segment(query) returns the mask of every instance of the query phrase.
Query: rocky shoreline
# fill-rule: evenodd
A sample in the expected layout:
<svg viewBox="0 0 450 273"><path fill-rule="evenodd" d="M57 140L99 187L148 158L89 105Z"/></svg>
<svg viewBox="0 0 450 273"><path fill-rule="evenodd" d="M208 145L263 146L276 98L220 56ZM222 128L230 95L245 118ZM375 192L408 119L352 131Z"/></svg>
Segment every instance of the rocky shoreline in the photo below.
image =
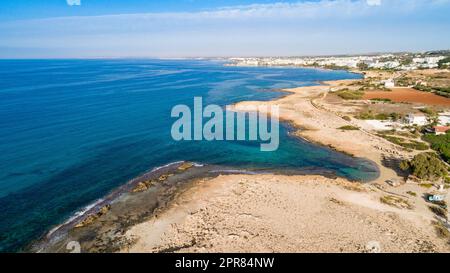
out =
<svg viewBox="0 0 450 273"><path fill-rule="evenodd" d="M42 238L30 245L26 250L32 252L69 252L68 243L73 242L80 243L82 252L115 252L135 243L124 236L127 228L143 222L163 212L172 201L185 191L192 187L193 183L203 180L211 179L220 175L243 174L250 174L245 170L239 170L222 166L207 165L203 166L188 162L175 162L152 170L132 180L115 190L104 198L97 201L62 224L54 228ZM314 168L306 168L297 170L269 170L272 174L295 175L305 175L318 174L331 179L337 178L333 172ZM282 122L292 129L289 134L293 137L302 137L297 134L299 130L307 129L287 118L281 117ZM282 95L277 100L286 99L296 94L291 90L284 90ZM323 143L312 141L316 145L323 145ZM252 174L262 173L257 171ZM336 149L332 146L328 145L332 149Z"/></svg>
<svg viewBox="0 0 450 273"><path fill-rule="evenodd" d="M233 253L262 252L266 253L277 252L344 252L348 253L361 252L448 252L450 249L444 240L437 238L428 222L433 220L432 215L422 213L418 200L410 200L411 204L406 208L379 202L386 195L372 184L353 183L341 178L332 179L314 175L291 176L267 174L260 175L222 175L215 178L199 180L186 191L179 195L161 214L130 228L124 236L134 243L124 247L120 252L131 253L159 253L172 252L193 253L218 252Z"/></svg>
<svg viewBox="0 0 450 273"><path fill-rule="evenodd" d="M327 178L323 176L270 174L262 175L225 175L210 179L198 180L192 187L182 194L161 214L131 228L126 232L125 237L135 242L123 248L121 252L290 252L419 252L450 252L450 246L445 237L436 228L436 217L423 197L429 190L417 184L409 184L396 188L386 188L386 179L402 179L393 167L385 164L386 157L396 160L407 158L413 154L364 129L352 130L342 130L338 128L353 123L338 114L344 106L329 104L324 100L331 88L353 84L352 80L327 82L323 85L290 89L293 94L271 101L240 102L235 105L235 111L244 111L255 106L277 104L280 108L280 119L294 127L293 135L356 157L370 159L379 169L380 175L374 182L365 184L353 183L343 178Z"/></svg>
<svg viewBox="0 0 450 273"><path fill-rule="evenodd" d="M189 180L196 178L199 174L204 175L215 166L206 167L184 162L175 162L148 172L130 181L99 201L91 205L82 214L76 215L61 225L55 228L38 241L31 244L26 251L33 252L68 252L67 245L73 241L78 242L82 247L81 252L115 252L127 243L120 238L126 228L144 220L166 204L180 191L189 184Z"/></svg>
<svg viewBox="0 0 450 273"><path fill-rule="evenodd" d="M148 172L130 181L102 199L92 204L80 214L76 214L64 223L54 228L40 239L32 243L25 251L30 252L50 253L59 252L71 252L70 244L76 241L81 247L81 252L116 252L129 247L135 243L124 235L130 227L144 222L161 214L176 200L178 196L191 189L193 185L199 181L206 181L221 176L241 174L242 175L320 175L329 179L338 179L333 172L316 168L309 168L294 170L268 170L264 171L258 170L240 170L235 168L213 165L202 165L190 162L176 162Z"/></svg>

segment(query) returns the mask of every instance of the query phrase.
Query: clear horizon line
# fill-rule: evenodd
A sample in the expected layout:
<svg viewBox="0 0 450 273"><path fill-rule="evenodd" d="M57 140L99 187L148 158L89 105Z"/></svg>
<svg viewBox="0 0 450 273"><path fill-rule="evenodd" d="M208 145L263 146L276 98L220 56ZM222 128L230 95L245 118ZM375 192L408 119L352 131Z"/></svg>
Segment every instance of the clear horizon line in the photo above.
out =
<svg viewBox="0 0 450 273"><path fill-rule="evenodd" d="M65 60L82 60L111 59L149 59L170 60L193 59L218 59L241 58L278 58L301 57L324 57L347 56L366 56L386 54L399 54L412 53L417 54L431 52L446 51L450 51L450 47L443 49L420 50L414 51L383 51L377 52L355 53L324 54L293 55L240 55L218 56L188 56L172 57L150 56L116 56L118 57L110 56L86 57L31 57L15 57L11 58L7 57L0 57L0 60Z"/></svg>

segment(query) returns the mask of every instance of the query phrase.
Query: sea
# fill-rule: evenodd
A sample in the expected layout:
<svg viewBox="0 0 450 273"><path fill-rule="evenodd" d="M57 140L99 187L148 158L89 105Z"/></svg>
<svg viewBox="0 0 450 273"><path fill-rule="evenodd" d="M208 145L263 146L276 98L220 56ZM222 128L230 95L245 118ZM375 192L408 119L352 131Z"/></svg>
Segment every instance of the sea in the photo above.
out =
<svg viewBox="0 0 450 273"><path fill-rule="evenodd" d="M322 81L344 79L358 79L362 76L345 71L281 67L242 67L226 66L224 60L164 60L142 59L105 59L77 60L0 60L0 252L21 251L29 244L77 212L143 173L172 162L191 161L200 164L210 164L250 171L302 171L319 174L325 172L350 179L364 182L376 179L379 170L368 160L352 157L292 136L292 128L284 123L280 128L280 144L278 150L271 152L261 152L259 141L174 141L171 136L171 128L175 119L171 117L171 109L178 104L193 105L193 97L202 97L204 104L215 104L223 106L246 100L270 100L287 94L280 89L316 85Z"/></svg>

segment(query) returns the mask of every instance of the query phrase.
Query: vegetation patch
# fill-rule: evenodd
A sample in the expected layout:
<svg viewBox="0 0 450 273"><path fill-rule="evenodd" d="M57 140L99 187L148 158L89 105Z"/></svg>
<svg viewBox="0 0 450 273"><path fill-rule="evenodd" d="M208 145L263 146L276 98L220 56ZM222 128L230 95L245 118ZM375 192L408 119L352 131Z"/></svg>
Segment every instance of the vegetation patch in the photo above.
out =
<svg viewBox="0 0 450 273"><path fill-rule="evenodd" d="M427 92L432 92L438 95L443 96L449 98L450 96L450 87L432 87L421 85L415 85L413 88L420 91Z"/></svg>
<svg viewBox="0 0 450 273"><path fill-rule="evenodd" d="M395 80L395 85L403 87L407 87L413 85L415 81L412 78L403 76L404 77L400 77Z"/></svg>
<svg viewBox="0 0 450 273"><path fill-rule="evenodd" d="M429 149L428 145L426 143L413 140L408 140L401 138L393 136L382 134L376 134L379 136L387 140L392 143L396 144L404 148L417 150L424 151Z"/></svg>
<svg viewBox="0 0 450 273"><path fill-rule="evenodd" d="M343 90L336 91L335 94L345 100L360 100L364 96L364 92L357 90L341 89Z"/></svg>
<svg viewBox="0 0 450 273"><path fill-rule="evenodd" d="M392 101L391 99L383 98L374 98L369 100L376 102L380 102L391 103Z"/></svg>
<svg viewBox="0 0 450 273"><path fill-rule="evenodd" d="M441 207L437 206L429 206L429 208L434 214L447 220L448 218L447 216L448 212L447 210Z"/></svg>
<svg viewBox="0 0 450 273"><path fill-rule="evenodd" d="M450 232L442 222L438 221L434 221L433 223L433 227L434 225L438 237L444 239L450 239Z"/></svg>
<svg viewBox="0 0 450 273"><path fill-rule="evenodd" d="M395 207L403 209L404 208L408 209L412 209L413 207L408 201L400 197L395 196L391 195L387 195L380 198L380 201L385 204Z"/></svg>
<svg viewBox="0 0 450 273"><path fill-rule="evenodd" d="M435 87L437 88L433 88L435 89L435 93L438 95L443 96L449 98L450 98L450 87Z"/></svg>
<svg viewBox="0 0 450 273"><path fill-rule="evenodd" d="M365 189L360 183L356 183L350 182L345 184L344 183L343 188L350 191L360 192L364 192L365 190Z"/></svg>
<svg viewBox="0 0 450 273"><path fill-rule="evenodd" d="M410 161L404 161L400 163L400 168L405 171L408 170L415 176L421 179L431 180L436 179L442 178L446 176L448 172L447 167L438 157L435 153L422 153L417 155Z"/></svg>
<svg viewBox="0 0 450 273"><path fill-rule="evenodd" d="M417 196L417 193L410 191L408 191L407 194L415 197Z"/></svg>
<svg viewBox="0 0 450 273"><path fill-rule="evenodd" d="M392 120L396 121L402 118L402 115L398 113L393 112L391 113L375 113L369 110L369 111L364 112L360 113L357 117L358 119L367 120Z"/></svg>
<svg viewBox="0 0 450 273"><path fill-rule="evenodd" d="M336 129L345 130L359 130L359 127L348 125L344 126L342 126Z"/></svg>
<svg viewBox="0 0 450 273"><path fill-rule="evenodd" d="M432 88L424 85L423 85L418 84L413 87L413 88L419 91L428 92L432 92L433 90Z"/></svg>
<svg viewBox="0 0 450 273"><path fill-rule="evenodd" d="M434 109L428 108L423 108L418 110L422 111L420 112L427 114L429 116L435 116L437 115L436 111L432 110Z"/></svg>
<svg viewBox="0 0 450 273"><path fill-rule="evenodd" d="M431 201L432 204L437 205L441 208L446 210L447 208L447 204L445 200L441 201Z"/></svg>
<svg viewBox="0 0 450 273"><path fill-rule="evenodd" d="M444 135L439 135L427 134L423 136L423 140L428 141L426 142L430 143L432 149L438 152L443 159L448 163L450 163L450 132L448 132Z"/></svg>
<svg viewBox="0 0 450 273"><path fill-rule="evenodd" d="M438 62L438 68L442 69L446 69L450 68L450 57L447 57L443 59Z"/></svg>
<svg viewBox="0 0 450 273"><path fill-rule="evenodd" d="M334 203L340 205L344 205L344 203L342 201L338 200L335 198L330 198L329 200Z"/></svg>

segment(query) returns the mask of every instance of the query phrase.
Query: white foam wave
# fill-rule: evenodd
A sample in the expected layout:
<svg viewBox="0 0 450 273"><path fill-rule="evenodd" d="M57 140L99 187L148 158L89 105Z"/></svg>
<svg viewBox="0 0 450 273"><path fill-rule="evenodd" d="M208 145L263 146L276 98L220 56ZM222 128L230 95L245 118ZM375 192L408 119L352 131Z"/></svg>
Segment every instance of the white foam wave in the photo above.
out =
<svg viewBox="0 0 450 273"><path fill-rule="evenodd" d="M60 227L65 225L80 217L81 217L85 214L90 210L105 200L102 198L99 199L95 201L96 202L91 203L80 210L76 212L63 223L57 226L52 229L47 233L47 237L51 236L54 232L58 230Z"/></svg>

